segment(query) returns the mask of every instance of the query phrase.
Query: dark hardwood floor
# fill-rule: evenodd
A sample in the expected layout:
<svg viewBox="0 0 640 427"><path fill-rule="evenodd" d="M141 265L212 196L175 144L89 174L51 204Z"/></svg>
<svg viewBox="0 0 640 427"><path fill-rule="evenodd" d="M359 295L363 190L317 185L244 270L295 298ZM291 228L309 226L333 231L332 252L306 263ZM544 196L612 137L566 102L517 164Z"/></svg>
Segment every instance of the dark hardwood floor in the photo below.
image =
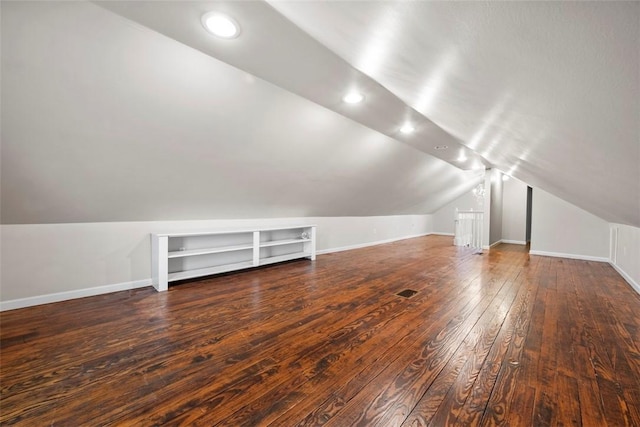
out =
<svg viewBox="0 0 640 427"><path fill-rule="evenodd" d="M430 236L362 249L319 256L315 263L303 260L176 285L164 294L146 288L1 313L1 425L142 425L294 426L299 425L362 426L485 425L534 426L559 425L608 426L640 426L640 297L608 264L528 255L523 246L501 245L481 256L453 246L449 237ZM418 291L411 299L395 295L406 288Z"/></svg>

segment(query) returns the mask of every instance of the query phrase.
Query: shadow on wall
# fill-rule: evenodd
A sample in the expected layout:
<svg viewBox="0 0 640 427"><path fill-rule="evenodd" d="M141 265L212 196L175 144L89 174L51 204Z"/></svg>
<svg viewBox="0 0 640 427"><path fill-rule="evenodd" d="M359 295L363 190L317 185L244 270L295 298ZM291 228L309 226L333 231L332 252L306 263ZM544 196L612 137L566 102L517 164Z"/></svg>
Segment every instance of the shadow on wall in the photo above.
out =
<svg viewBox="0 0 640 427"><path fill-rule="evenodd" d="M149 278L151 275L150 255L151 251L151 240L150 236L145 236L145 238L141 239L131 252L129 253L128 257L131 268L130 278Z"/></svg>

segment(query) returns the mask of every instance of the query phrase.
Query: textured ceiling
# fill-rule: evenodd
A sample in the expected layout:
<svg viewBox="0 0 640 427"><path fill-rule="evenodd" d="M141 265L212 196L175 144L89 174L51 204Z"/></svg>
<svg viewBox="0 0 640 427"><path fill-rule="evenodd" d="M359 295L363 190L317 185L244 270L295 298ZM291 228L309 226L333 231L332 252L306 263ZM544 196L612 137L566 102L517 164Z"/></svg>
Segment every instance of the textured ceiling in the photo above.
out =
<svg viewBox="0 0 640 427"><path fill-rule="evenodd" d="M299 215L372 215L431 212L468 188L478 175L455 167L492 166L564 199L608 221L640 225L640 2L377 2L355 1L253 2L108 2L97 5L65 3L2 4L3 36L3 222L200 218ZM160 142L153 155L162 171L182 149L191 168L183 164L171 182L160 181L181 196L152 191L163 203L154 203L150 194L140 198L144 186L156 177L146 164L138 173L113 177L118 186L96 178L96 194L126 196L127 215L117 216L105 207L69 212L56 205L56 219L47 221L47 204L34 208L24 195L46 196L50 189L18 171L36 170L42 179L73 179L46 163L46 156L33 160L41 146L29 146L37 138L47 138L80 156L79 140L95 142L97 151L123 171L122 161L104 145L118 136L130 142L118 148L143 159L145 150ZM243 34L235 40L219 40L205 32L200 23L201 14L211 10L227 12L240 22ZM346 88L357 87L367 95L364 104L350 107L339 101ZM180 211L175 202L193 206L202 192L220 203L204 204L198 214ZM203 87L212 94L235 88L230 106L200 95ZM85 122L74 122L70 112L96 99L103 101L85 112ZM163 121L143 123L130 118L137 111L153 111ZM53 114L61 122L77 127L69 139L61 127L41 118ZM400 135L397 129L406 119L418 125L416 134ZM65 99L65 85L82 85L79 99ZM206 135L235 142L201 148ZM373 141L388 141L385 154L363 148ZM62 195L73 201L83 190L68 183ZM214 184L205 189L187 179L190 172ZM119 92L122 111L110 111L111 94ZM311 148L290 151L297 140L305 140ZM199 171L210 158L220 171ZM232 172L254 164L260 174ZM471 159L462 165L455 160L462 149ZM114 115L127 126L105 126ZM273 190L283 179L288 182L288 191ZM36 94L40 90L49 96L41 106ZM258 212L269 201L273 202L264 216ZM434 151L435 145L449 145L448 151ZM152 218L161 204L167 210ZM125 185L135 178L138 188ZM314 187L314 196L301 200Z"/></svg>
<svg viewBox="0 0 640 427"><path fill-rule="evenodd" d="M283 16L275 16L260 2L106 2L103 6L292 91L381 132L454 163L461 146L475 153L477 160L500 169L610 221L640 225L640 81L639 60L640 30L640 2L462 2L273 1L269 4ZM230 12L243 26L243 35L235 41L221 43L202 33L196 18L209 9ZM364 88L368 105L357 110L345 110L338 100L348 84ZM423 133L407 138L397 133L397 126L407 115L420 123ZM451 147L446 153L433 152L433 146L445 144ZM472 167L471 161L460 167Z"/></svg>
<svg viewBox="0 0 640 427"><path fill-rule="evenodd" d="M428 118L502 170L559 196L607 220L640 225L640 2L285 2L273 1L272 5L295 24Z"/></svg>
<svg viewBox="0 0 640 427"><path fill-rule="evenodd" d="M481 171L465 171L384 135L306 99L94 5L86 2L3 2L2 7L2 223L13 224L326 216L356 216L431 213L480 181Z"/></svg>
<svg viewBox="0 0 640 427"><path fill-rule="evenodd" d="M374 79L359 71L346 61L284 17L267 3L260 1L199 2L145 1L126 2L107 1L97 3L101 6L272 83L282 88L299 95L386 135L404 142L422 151L439 157L463 169L470 169L478 165L490 166L488 162L477 154L467 150L468 161L462 164L456 161L464 147L459 140L416 111ZM201 15L212 10L221 11L235 17L242 24L242 33L239 38L231 40L217 39L204 30L200 22ZM356 106L344 104L341 99L345 92L354 87L366 94L366 102ZM416 132L408 137L400 133L399 129L406 120L416 126ZM444 145L449 148L444 152L438 151L434 147Z"/></svg>

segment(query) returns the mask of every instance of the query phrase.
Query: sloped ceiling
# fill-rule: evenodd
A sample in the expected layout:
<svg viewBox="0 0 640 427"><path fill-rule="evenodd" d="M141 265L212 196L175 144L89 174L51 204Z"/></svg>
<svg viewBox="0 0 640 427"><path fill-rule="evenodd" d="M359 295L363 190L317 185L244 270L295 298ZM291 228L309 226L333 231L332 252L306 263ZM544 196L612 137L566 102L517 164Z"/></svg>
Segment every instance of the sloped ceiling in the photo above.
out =
<svg viewBox="0 0 640 427"><path fill-rule="evenodd" d="M316 216L361 216L431 212L471 187L481 179L481 171L465 171L239 69L95 5L81 2L2 2L2 223L13 224Z"/></svg>
<svg viewBox="0 0 640 427"><path fill-rule="evenodd" d="M379 83L500 169L562 198L609 221L640 225L640 2L628 2L288 2L272 1L272 6L305 31Z"/></svg>
<svg viewBox="0 0 640 427"><path fill-rule="evenodd" d="M492 166L562 198L606 220L640 226L640 3L631 2L320 2L109 2L93 4L61 3L2 4L2 219L3 223L97 221L323 215L380 215L402 213L429 213L468 190L480 179L474 165ZM220 41L204 32L199 17L211 9L231 13L242 25L241 38ZM364 91L367 101L356 108L342 104L339 97L351 86ZM408 136L397 133L405 119L417 124L417 133ZM455 160L462 149L470 159L464 165ZM435 151L435 145L448 145L449 150Z"/></svg>

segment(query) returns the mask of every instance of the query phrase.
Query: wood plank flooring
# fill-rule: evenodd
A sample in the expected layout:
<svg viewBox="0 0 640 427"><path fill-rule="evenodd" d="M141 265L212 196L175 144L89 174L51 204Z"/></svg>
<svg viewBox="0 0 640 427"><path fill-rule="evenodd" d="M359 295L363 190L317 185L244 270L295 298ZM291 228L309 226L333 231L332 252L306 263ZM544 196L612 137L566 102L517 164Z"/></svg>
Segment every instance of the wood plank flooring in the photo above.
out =
<svg viewBox="0 0 640 427"><path fill-rule="evenodd" d="M0 424L34 426L161 425L282 426L402 426L497 425L520 426L572 425L577 426L640 426L640 297L608 264L528 255L523 246L501 245L482 255L452 246L450 237L428 236L368 248L319 256L315 262L302 260L175 285L166 293L140 289L1 313ZM406 288L419 292L409 299L395 295Z"/></svg>

